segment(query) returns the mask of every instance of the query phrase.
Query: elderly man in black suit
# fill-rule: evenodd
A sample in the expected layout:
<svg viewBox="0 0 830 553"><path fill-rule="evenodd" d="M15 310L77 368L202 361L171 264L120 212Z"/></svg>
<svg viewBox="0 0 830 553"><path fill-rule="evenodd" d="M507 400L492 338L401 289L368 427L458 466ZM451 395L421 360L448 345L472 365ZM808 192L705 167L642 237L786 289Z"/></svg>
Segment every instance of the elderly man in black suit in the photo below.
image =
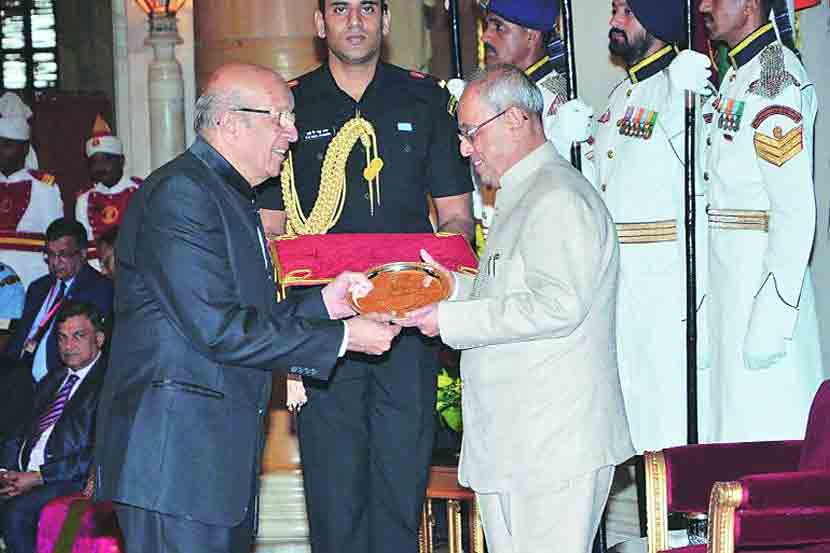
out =
<svg viewBox="0 0 830 553"><path fill-rule="evenodd" d="M97 499L113 500L128 551L147 553L164 551L237 552L249 550L253 533L260 458L264 442L264 417L270 397L271 370L279 370L326 379L346 350L375 354L386 352L400 329L383 321L359 317L337 320L354 314L345 298L352 290L367 291L372 285L362 273L343 273L329 286L276 303L273 265L264 238L254 187L279 173L290 143L296 140L292 93L275 72L253 65L229 64L215 71L195 107L196 141L186 152L153 173L131 199L116 245L116 308L110 367L103 389L95 452Z"/></svg>
<svg viewBox="0 0 830 553"><path fill-rule="evenodd" d="M38 387L33 415L19 431L0 445L0 523L0 534L4 538L8 553L34 553L40 510L54 498L80 491L89 472L96 410L106 365L101 349L105 340L105 322L98 309L90 303L66 301L58 316L55 329L60 357L66 367L49 373Z"/></svg>
<svg viewBox="0 0 830 553"><path fill-rule="evenodd" d="M57 339L53 331L54 323L65 301L70 300L93 303L106 318L112 312L113 288L112 281L106 278L87 263L86 256L88 238L85 228L75 220L60 218L53 221L47 228L44 256L50 272L31 283L27 290L22 316L0 359L0 399L2 419L0 423L0 439L27 418L30 412L34 384L41 381L49 372L61 368Z"/></svg>

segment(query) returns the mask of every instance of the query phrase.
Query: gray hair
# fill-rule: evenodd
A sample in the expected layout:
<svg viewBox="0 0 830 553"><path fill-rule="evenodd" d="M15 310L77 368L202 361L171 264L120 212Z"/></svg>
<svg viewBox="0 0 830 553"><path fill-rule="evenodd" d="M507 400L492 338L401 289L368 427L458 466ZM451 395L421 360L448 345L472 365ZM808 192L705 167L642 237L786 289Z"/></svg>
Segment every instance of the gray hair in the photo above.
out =
<svg viewBox="0 0 830 553"><path fill-rule="evenodd" d="M517 107L530 114L535 114L541 116L544 108L543 96L538 88L522 70L510 64L494 64L478 70L468 78L468 86L475 85L483 101L495 112L501 112L511 107Z"/></svg>
<svg viewBox="0 0 830 553"><path fill-rule="evenodd" d="M218 126L219 118L221 114L239 104L239 93L213 92L205 92L197 99L194 110L194 129L197 134L206 129L213 128Z"/></svg>

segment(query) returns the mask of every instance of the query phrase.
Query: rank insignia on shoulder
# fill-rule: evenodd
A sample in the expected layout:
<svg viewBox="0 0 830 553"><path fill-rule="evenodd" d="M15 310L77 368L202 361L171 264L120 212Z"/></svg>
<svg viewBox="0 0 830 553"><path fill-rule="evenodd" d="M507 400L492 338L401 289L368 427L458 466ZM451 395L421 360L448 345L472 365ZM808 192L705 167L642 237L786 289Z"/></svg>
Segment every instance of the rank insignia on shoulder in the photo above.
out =
<svg viewBox="0 0 830 553"><path fill-rule="evenodd" d="M800 86L800 84L794 76L786 70L784 58L783 48L779 43L768 47L760 53L761 67L760 77L749 85L748 92L768 99L772 99L776 97L785 89L791 85Z"/></svg>
<svg viewBox="0 0 830 553"><path fill-rule="evenodd" d="M624 115L617 123L620 135L637 138L650 139L658 118L658 113L652 110L640 107L628 106Z"/></svg>
<svg viewBox="0 0 830 553"><path fill-rule="evenodd" d="M781 167L788 161L800 153L803 149L803 126L800 125L793 128L784 135L782 128L777 126L773 130L773 137L760 132L756 132L753 139L755 150L758 157L777 167Z"/></svg>
<svg viewBox="0 0 830 553"><path fill-rule="evenodd" d="M745 102L728 98L724 99L719 98L717 104L716 108L720 113L718 121L718 129L736 132L740 131L740 125L744 110Z"/></svg>
<svg viewBox="0 0 830 553"><path fill-rule="evenodd" d="M36 170L30 170L30 173L36 178L42 182L48 185L53 185L55 182L55 177L48 173L42 171Z"/></svg>
<svg viewBox="0 0 830 553"><path fill-rule="evenodd" d="M409 73L410 76L417 79L426 79L427 75L423 73L413 70L412 69Z"/></svg>
<svg viewBox="0 0 830 553"><path fill-rule="evenodd" d="M447 105L447 111L449 115L454 117L456 113L459 101L454 95L450 95Z"/></svg>

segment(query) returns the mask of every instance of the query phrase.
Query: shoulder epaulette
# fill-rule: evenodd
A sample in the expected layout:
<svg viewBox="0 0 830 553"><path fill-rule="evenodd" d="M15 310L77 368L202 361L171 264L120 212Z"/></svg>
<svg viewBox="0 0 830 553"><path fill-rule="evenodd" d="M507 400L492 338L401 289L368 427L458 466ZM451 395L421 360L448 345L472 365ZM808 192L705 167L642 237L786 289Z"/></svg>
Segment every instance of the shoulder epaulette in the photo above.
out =
<svg viewBox="0 0 830 553"><path fill-rule="evenodd" d="M0 287L10 285L12 285L20 282L20 278L16 275L9 275L0 281Z"/></svg>
<svg viewBox="0 0 830 553"><path fill-rule="evenodd" d="M759 78L751 83L748 88L749 93L769 99L773 99L778 96L781 92L791 85L800 86L799 82L792 74L787 71L784 56L783 46L779 43L774 43L763 50L760 55L761 70Z"/></svg>
<svg viewBox="0 0 830 553"><path fill-rule="evenodd" d="M55 182L55 177L52 175L43 171L35 170L30 170L30 172L35 178L48 185L53 185Z"/></svg>
<svg viewBox="0 0 830 553"><path fill-rule="evenodd" d="M537 85L547 90L555 96L567 99L567 87L568 89L567 81L564 75L552 72L544 77L539 82L538 80Z"/></svg>

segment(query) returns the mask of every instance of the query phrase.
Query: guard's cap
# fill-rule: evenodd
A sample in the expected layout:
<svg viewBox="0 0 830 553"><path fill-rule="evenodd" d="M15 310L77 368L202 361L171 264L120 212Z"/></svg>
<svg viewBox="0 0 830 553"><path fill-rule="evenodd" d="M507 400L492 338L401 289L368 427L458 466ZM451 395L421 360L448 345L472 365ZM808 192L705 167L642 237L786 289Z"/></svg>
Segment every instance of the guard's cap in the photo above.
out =
<svg viewBox="0 0 830 553"><path fill-rule="evenodd" d="M31 109L22 101L18 95L12 92L5 92L0 99L0 137L2 137L14 140L26 141L30 140L30 127L28 121L32 114Z"/></svg>
<svg viewBox="0 0 830 553"><path fill-rule="evenodd" d="M520 26L544 32L552 31L559 14L559 0L478 0L479 5L485 10L494 13L507 20Z"/></svg>
<svg viewBox="0 0 830 553"><path fill-rule="evenodd" d="M640 23L648 32L667 43L679 43L685 41L685 17L683 0L628 0L628 5Z"/></svg>
<svg viewBox="0 0 830 553"><path fill-rule="evenodd" d="M96 153L105 153L117 155L123 155L123 144L117 137L113 135L110 127L100 114L96 118L91 137L87 140L85 149L87 157L90 157Z"/></svg>

